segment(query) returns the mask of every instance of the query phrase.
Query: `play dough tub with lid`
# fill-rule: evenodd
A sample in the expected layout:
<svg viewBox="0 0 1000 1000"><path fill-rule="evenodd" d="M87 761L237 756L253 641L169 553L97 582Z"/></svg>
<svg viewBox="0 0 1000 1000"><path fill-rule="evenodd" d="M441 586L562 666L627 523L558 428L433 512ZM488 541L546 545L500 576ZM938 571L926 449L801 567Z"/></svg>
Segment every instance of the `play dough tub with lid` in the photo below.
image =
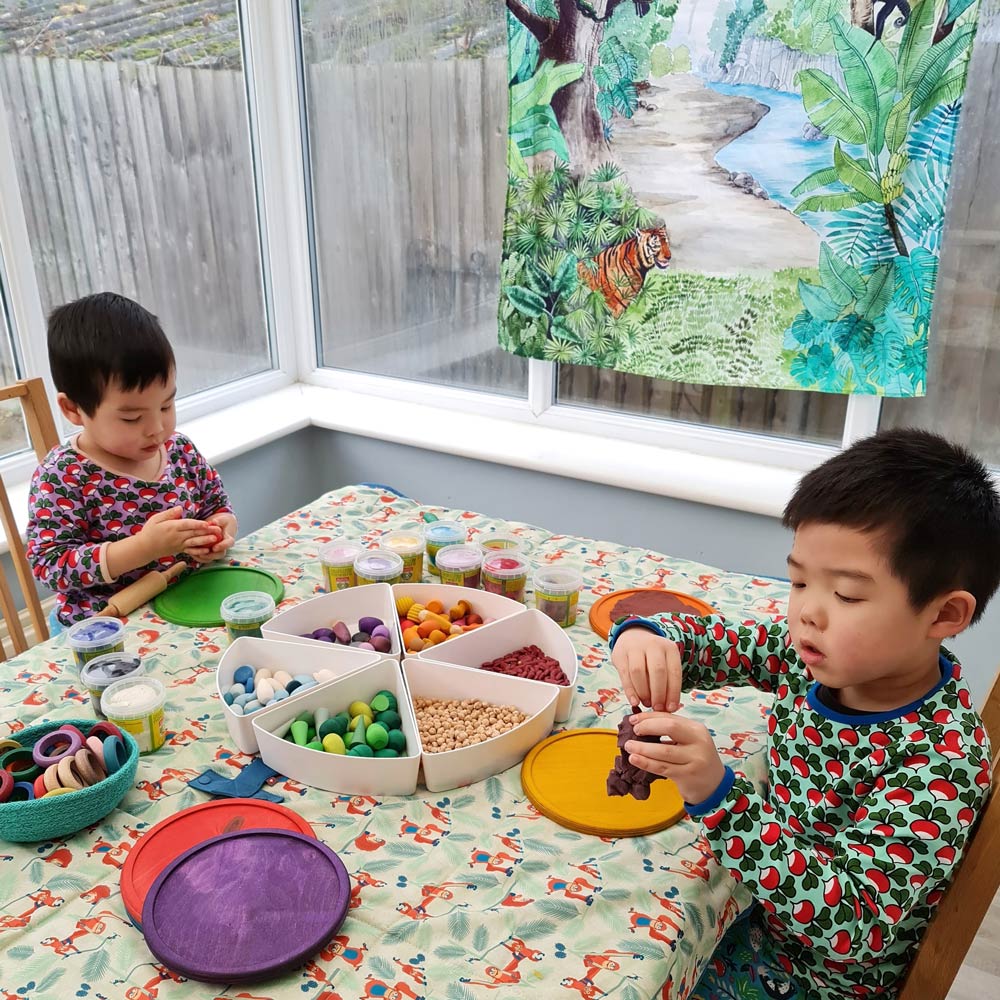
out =
<svg viewBox="0 0 1000 1000"><path fill-rule="evenodd" d="M423 575L425 544L423 530L418 526L388 532L379 539L380 548L396 553L404 562L399 582L421 582Z"/></svg>
<svg viewBox="0 0 1000 1000"><path fill-rule="evenodd" d="M167 690L160 681L152 677L141 676L128 678L116 682L104 690L101 699L101 708L107 719L132 736L138 745L141 754L157 751L165 742L164 711Z"/></svg>
<svg viewBox="0 0 1000 1000"><path fill-rule="evenodd" d="M125 651L125 625L116 618L104 617L92 617L73 624L67 632L67 641L73 653L77 668L81 670L88 661L104 654Z"/></svg>
<svg viewBox="0 0 1000 1000"><path fill-rule="evenodd" d="M220 613L224 621L230 642L242 637L261 637L261 627L274 616L276 603L270 594L257 591L246 591L231 595L223 600L220 606Z"/></svg>
<svg viewBox="0 0 1000 1000"><path fill-rule="evenodd" d="M429 572L436 577L440 574L436 564L436 555L443 546L465 543L467 535L465 526L457 521L446 521L442 520L429 523L425 529L426 547Z"/></svg>
<svg viewBox="0 0 1000 1000"><path fill-rule="evenodd" d="M364 551L356 558L354 566L357 587L379 583L393 584L401 581L404 571L404 560L401 555L388 549L377 548Z"/></svg>
<svg viewBox="0 0 1000 1000"><path fill-rule="evenodd" d="M354 567L355 560L365 550L360 542L341 538L331 542L319 549L319 555L326 591L331 592L355 586L356 578Z"/></svg>
<svg viewBox="0 0 1000 1000"><path fill-rule="evenodd" d="M99 656L87 661L81 672L81 683L88 689L93 710L99 719L105 718L101 709L101 698L104 691L114 683L125 678L143 675L145 671L143 662L140 656L118 652Z"/></svg>

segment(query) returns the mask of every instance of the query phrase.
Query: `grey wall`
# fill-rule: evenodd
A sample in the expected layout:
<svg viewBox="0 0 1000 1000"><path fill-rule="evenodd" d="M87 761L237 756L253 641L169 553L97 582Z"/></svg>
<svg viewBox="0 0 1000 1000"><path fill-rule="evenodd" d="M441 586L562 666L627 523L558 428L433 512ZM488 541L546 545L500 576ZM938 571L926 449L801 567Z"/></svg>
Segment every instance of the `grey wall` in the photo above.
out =
<svg viewBox="0 0 1000 1000"><path fill-rule="evenodd" d="M363 481L389 485L420 502L484 512L495 516L532 523L556 533L574 534L644 547L729 570L783 578L792 536L773 518L465 459L313 427L300 433L308 436L308 467L315 477L313 493ZM975 627L949 644L964 663L966 676L979 702L983 700L1000 661L995 640L1000 631L1000 595Z"/></svg>

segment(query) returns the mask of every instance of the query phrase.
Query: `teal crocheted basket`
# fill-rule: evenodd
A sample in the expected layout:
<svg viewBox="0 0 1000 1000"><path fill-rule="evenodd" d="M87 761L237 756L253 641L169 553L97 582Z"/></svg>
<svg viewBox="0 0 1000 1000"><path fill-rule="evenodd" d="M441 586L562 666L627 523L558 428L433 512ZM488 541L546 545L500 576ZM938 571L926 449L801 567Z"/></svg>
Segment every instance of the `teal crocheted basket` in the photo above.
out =
<svg viewBox="0 0 1000 1000"><path fill-rule="evenodd" d="M126 762L117 772L94 785L76 791L71 794L26 801L0 803L0 840L11 842L30 842L59 839L97 822L117 807L133 784L138 766L139 752L136 742L128 733L123 733L129 752ZM23 746L32 746L46 734L68 724L74 725L86 735L95 724L96 720L65 719L37 724L10 736Z"/></svg>

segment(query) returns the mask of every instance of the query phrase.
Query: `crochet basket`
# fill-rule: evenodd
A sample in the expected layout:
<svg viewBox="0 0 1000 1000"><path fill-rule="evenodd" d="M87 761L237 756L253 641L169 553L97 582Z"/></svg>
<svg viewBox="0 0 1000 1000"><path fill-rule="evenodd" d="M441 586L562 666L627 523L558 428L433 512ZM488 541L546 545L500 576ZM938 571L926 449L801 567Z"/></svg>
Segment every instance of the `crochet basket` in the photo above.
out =
<svg viewBox="0 0 1000 1000"><path fill-rule="evenodd" d="M116 808L133 784L138 767L139 749L134 739L127 733L123 733L129 753L126 761L118 771L98 783L69 794L34 800L0 803L0 840L11 842L30 842L59 839L94 824ZM86 736L97 721L93 720L66 719L36 724L10 736L23 746L32 746L46 734L68 724L76 725Z"/></svg>

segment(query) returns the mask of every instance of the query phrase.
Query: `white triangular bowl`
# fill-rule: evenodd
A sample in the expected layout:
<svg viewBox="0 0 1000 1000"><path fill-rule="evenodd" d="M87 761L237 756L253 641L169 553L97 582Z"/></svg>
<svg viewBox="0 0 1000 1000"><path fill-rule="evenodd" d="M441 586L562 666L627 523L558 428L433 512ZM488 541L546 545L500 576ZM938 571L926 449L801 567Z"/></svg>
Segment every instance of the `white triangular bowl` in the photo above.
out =
<svg viewBox="0 0 1000 1000"><path fill-rule="evenodd" d="M377 658L388 656L401 657L402 641L391 586L382 582L337 591L313 597L278 613L261 628L264 639L299 643L322 647L334 645L302 635L323 627L331 627L336 621L343 621L350 627L355 626L361 617L370 616L382 619L390 631L391 650L386 654L376 653Z"/></svg>
<svg viewBox="0 0 1000 1000"><path fill-rule="evenodd" d="M547 655L557 660L569 680L569 684L556 687L559 693L555 713L555 722L560 723L566 721L570 714L577 680L578 660L575 648L565 631L541 611L530 609L519 615L482 626L469 633L456 636L416 654L418 659L464 666L480 670L481 665L528 645L536 645ZM524 680L525 683L537 684L542 682Z"/></svg>
<svg viewBox="0 0 1000 1000"><path fill-rule="evenodd" d="M249 716L239 716L233 713L222 696L233 683L235 671L245 663L254 669L285 670L292 675L301 674L312 675L324 667L342 676L381 660L383 655L374 652L323 643L309 643L308 647L300 643L267 641L261 638L245 636L236 639L226 650L220 660L216 673L216 685L226 723L233 741L242 753L257 753L258 747L252 727L252 719L261 712L269 710L270 705ZM312 689L307 687L300 696L297 691L278 704L295 703Z"/></svg>
<svg viewBox="0 0 1000 1000"><path fill-rule="evenodd" d="M410 701L406 692L398 659L381 658L376 662L346 676L314 687L286 708L286 702L252 715L254 733L259 744L261 757L267 765L280 773L305 785L343 794L358 795L409 795L415 792L421 760L421 745ZM354 701L367 701L382 689L392 691L396 696L407 742L407 756L395 758L362 758L333 754L300 746L277 735L275 731L304 712L314 712L318 708L326 708L332 716L347 708Z"/></svg>
<svg viewBox="0 0 1000 1000"><path fill-rule="evenodd" d="M512 730L475 745L454 750L430 753L424 749L422 757L423 781L429 791L437 792L471 784L506 770L520 762L530 749L552 732L558 690L556 686L417 658L406 658L403 662L403 674L411 700L420 697L452 700L477 699L495 704L513 706L529 717L526 721Z"/></svg>

